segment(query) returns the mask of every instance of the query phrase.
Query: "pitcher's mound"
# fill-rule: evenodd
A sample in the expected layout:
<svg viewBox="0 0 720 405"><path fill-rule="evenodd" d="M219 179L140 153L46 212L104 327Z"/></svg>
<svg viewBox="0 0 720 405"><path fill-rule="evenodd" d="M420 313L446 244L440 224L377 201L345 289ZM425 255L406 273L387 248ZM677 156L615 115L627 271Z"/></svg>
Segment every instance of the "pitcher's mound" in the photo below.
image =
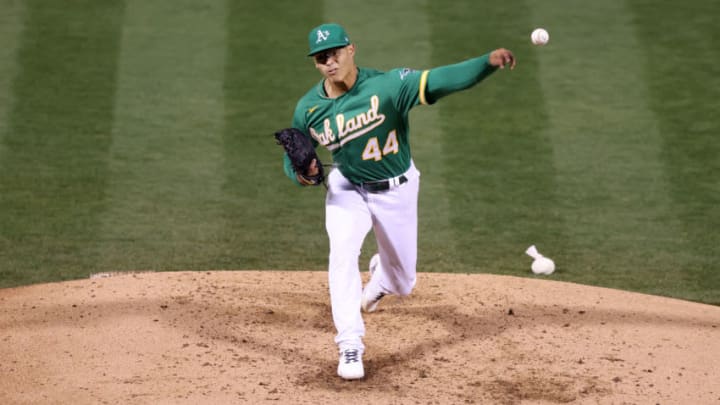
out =
<svg viewBox="0 0 720 405"><path fill-rule="evenodd" d="M527 403L588 403L707 404L720 402L720 307L626 292L551 281L487 275L419 274L418 286L410 298L384 298L377 313L365 315L366 327L365 380L346 382L336 377L337 357L325 272L237 272L138 273L86 280L0 290L0 403L61 403L66 404L129 403L399 403L417 404L464 403L522 404Z"/></svg>

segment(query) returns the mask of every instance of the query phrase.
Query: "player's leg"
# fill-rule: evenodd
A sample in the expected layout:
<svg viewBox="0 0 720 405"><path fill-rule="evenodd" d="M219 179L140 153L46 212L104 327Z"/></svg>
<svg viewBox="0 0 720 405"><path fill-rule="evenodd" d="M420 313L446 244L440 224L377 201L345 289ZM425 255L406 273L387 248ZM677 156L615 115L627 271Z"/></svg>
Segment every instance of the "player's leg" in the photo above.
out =
<svg viewBox="0 0 720 405"><path fill-rule="evenodd" d="M359 369L351 369L350 376L342 375L339 367L338 372L343 378L362 378L353 376L362 370L361 358L364 347L362 340L365 330L360 309L362 289L362 281L358 265L359 257L363 241L372 226L372 220L365 201L352 184L338 171L334 170L328 177L328 191L326 201L326 229L328 233L330 244L329 267L328 272L333 320L337 331L335 340L341 352L356 350L360 358ZM350 355L348 361L352 360Z"/></svg>
<svg viewBox="0 0 720 405"><path fill-rule="evenodd" d="M416 281L417 245L417 207L419 187L419 173L413 164L407 174L408 182L385 192L368 195L368 203L373 219L373 227L377 241L380 261L366 289L370 291L378 291L388 294L403 296L410 294Z"/></svg>

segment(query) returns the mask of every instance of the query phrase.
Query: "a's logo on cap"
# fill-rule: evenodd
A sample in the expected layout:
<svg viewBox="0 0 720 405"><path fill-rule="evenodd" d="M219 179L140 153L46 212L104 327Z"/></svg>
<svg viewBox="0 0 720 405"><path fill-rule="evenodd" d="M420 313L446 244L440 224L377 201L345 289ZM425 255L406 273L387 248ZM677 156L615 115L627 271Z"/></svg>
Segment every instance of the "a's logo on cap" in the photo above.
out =
<svg viewBox="0 0 720 405"><path fill-rule="evenodd" d="M322 30L318 29L317 32L317 38L316 43L319 43L324 41L328 39L329 38L330 32L327 30Z"/></svg>

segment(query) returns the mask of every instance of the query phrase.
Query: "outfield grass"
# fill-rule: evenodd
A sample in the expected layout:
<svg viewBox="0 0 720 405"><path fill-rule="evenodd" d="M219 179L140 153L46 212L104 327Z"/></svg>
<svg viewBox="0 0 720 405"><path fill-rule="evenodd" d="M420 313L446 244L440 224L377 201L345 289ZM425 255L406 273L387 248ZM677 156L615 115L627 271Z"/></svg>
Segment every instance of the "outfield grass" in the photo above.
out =
<svg viewBox="0 0 720 405"><path fill-rule="evenodd" d="M357 61L363 66L427 68L459 61L501 46L514 50L520 62L515 72L499 71L478 87L412 111L412 146L421 175L419 271L476 272L531 276L525 249L532 243L557 262L558 270L551 278L720 304L720 139L720 78L717 15L720 8L713 0L693 0L683 3L620 0L580 5L568 0L540 4L528 1L480 5L472 1L324 1L288 2L186 0L171 2L73 0L63 2L0 0L0 203L0 287L86 277L93 272L126 270L277 269L325 269L327 256L322 189L298 189L282 173L280 148L273 143L272 131L289 124L295 100L320 78L305 55L307 29L326 20L344 23L358 49ZM550 30L550 45L533 48L528 35L536 25ZM362 257L363 265L373 252L373 240L368 237Z"/></svg>

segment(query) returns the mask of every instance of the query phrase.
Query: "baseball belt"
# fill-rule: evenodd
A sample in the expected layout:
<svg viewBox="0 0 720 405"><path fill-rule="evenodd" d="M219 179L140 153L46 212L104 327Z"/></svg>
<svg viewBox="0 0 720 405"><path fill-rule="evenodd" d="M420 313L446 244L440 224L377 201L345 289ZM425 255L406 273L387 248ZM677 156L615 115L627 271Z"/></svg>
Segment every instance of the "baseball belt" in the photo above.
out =
<svg viewBox="0 0 720 405"><path fill-rule="evenodd" d="M384 191L388 190L391 188L396 187L409 181L405 175L401 175L389 179L376 181L364 182L360 184L360 187L365 190L372 193Z"/></svg>

